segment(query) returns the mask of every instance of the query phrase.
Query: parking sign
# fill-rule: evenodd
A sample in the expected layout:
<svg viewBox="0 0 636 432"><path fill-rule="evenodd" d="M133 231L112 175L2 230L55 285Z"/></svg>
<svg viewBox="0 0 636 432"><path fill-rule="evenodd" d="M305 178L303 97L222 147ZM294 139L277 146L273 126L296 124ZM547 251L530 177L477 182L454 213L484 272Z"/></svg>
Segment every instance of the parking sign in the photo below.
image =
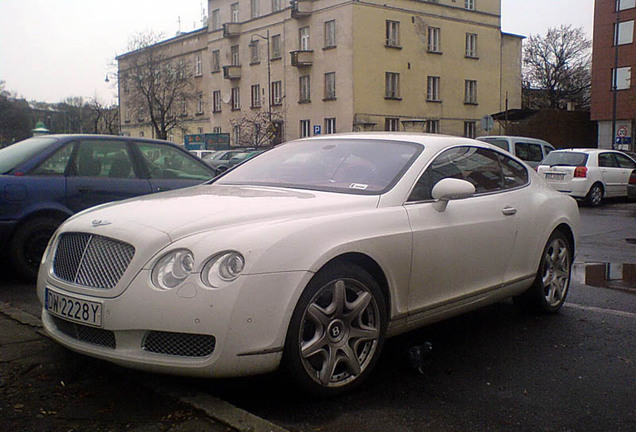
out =
<svg viewBox="0 0 636 432"><path fill-rule="evenodd" d="M316 135L320 135L321 133L322 128L321 125L314 125L313 128L313 134Z"/></svg>

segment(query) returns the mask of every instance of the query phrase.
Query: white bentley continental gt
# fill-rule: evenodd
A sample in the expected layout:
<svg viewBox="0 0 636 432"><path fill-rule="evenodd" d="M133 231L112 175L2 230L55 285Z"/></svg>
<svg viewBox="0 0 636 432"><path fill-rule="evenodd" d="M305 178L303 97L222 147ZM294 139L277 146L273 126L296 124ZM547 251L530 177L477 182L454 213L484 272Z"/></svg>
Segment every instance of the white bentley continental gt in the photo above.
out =
<svg viewBox="0 0 636 432"><path fill-rule="evenodd" d="M560 310L568 291L580 215L574 199L555 190L515 156L487 143L452 136L381 133L352 133L291 141L264 153L203 185L95 207L69 218L52 237L41 263L37 286L45 329L56 341L75 351L125 366L158 372L215 377L230 377L266 373L282 367L306 392L332 396L356 388L373 369L386 338L510 297L520 305L543 313Z"/></svg>

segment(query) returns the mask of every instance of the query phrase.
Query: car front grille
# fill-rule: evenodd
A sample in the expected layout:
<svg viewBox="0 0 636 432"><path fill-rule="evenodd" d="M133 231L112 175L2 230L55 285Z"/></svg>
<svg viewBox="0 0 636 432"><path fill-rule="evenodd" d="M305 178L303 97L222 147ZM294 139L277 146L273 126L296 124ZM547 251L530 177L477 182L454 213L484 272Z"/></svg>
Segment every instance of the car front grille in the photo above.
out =
<svg viewBox="0 0 636 432"><path fill-rule="evenodd" d="M53 263L53 270L56 277L69 282L88 287L107 289L112 289L117 284L134 256L135 250L133 246L127 243L101 236L83 233L65 233L60 236Z"/></svg>
<svg viewBox="0 0 636 432"><path fill-rule="evenodd" d="M115 349L116 345L115 337L112 331L92 327L67 321L56 317L51 317L58 331L70 337L79 341L91 344L108 348Z"/></svg>
<svg viewBox="0 0 636 432"><path fill-rule="evenodd" d="M215 337L208 335L177 333L154 331L149 331L146 335L142 343L142 348L149 352L174 356L189 357L205 357L211 355L215 348Z"/></svg>

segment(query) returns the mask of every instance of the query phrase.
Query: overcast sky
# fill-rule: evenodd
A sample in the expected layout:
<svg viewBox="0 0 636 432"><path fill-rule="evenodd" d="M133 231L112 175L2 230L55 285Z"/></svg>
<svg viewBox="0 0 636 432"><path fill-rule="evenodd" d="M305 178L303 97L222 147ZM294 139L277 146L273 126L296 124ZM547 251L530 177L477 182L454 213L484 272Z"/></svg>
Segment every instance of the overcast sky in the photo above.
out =
<svg viewBox="0 0 636 432"><path fill-rule="evenodd" d="M107 2L95 0L0 0L0 81L5 81L5 88L29 100L59 102L70 96L97 97L104 103L115 103L116 95L111 85L104 83L105 76L115 56L124 52L131 34L150 30L163 33L167 37L175 35L178 30L190 31L201 27L202 10L207 9L207 0L111 0ZM592 33L594 0L502 0L502 31L527 36L531 34L544 34L548 28L568 24L585 29L591 39Z"/></svg>

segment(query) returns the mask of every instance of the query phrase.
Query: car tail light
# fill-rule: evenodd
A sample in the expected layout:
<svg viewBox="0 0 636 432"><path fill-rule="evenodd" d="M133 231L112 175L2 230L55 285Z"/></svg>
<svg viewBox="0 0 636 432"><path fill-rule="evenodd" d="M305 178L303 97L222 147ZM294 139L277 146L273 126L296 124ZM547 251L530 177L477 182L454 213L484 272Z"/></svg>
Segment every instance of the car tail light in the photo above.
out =
<svg viewBox="0 0 636 432"><path fill-rule="evenodd" d="M586 178L587 176L587 174L588 168L584 166L579 166L578 168L577 166L574 172L574 177L577 178Z"/></svg>
<svg viewBox="0 0 636 432"><path fill-rule="evenodd" d="M633 184L636 185L636 170L633 170L631 174L629 180L629 184Z"/></svg>

